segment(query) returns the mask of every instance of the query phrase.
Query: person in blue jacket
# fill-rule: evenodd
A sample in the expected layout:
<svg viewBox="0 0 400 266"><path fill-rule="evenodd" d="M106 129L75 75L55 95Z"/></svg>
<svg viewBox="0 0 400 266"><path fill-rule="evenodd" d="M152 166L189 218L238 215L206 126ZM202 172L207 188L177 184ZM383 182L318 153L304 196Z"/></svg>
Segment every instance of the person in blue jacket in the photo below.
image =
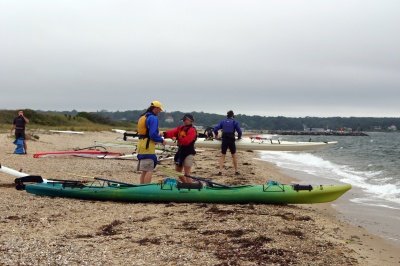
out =
<svg viewBox="0 0 400 266"><path fill-rule="evenodd" d="M242 135L242 131L238 122L234 120L234 113L232 110L227 112L227 118L221 121L218 125L214 127L214 133L216 138L218 138L218 131L222 129L222 138L221 151L222 155L219 162L219 167L220 171L219 171L218 175L222 175L222 172L225 160L227 150L229 149L231 153L233 161L234 170L236 175L241 175L238 171L237 162L236 150L235 139L235 131L238 135L238 139L241 139Z"/></svg>

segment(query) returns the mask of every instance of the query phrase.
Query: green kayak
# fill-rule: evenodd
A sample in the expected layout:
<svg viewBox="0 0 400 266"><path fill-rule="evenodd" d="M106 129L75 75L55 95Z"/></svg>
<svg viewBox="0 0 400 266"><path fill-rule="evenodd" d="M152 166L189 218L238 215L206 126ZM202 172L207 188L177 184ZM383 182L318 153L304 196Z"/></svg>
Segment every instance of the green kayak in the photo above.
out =
<svg viewBox="0 0 400 266"><path fill-rule="evenodd" d="M211 182L198 182L190 184L181 183L172 178L167 178L158 183L144 184L131 184L99 178L92 182L69 181L53 180L44 180L43 182L31 184L25 184L16 180L17 188L24 189L29 193L42 196L75 198L77 199L134 202L176 202L199 203L236 203L240 204L251 203L274 204L301 204L320 203L334 201L351 188L351 185L346 184L342 185L318 185L318 186L291 184L281 184L272 180L262 185L251 185L229 186L219 184Z"/></svg>

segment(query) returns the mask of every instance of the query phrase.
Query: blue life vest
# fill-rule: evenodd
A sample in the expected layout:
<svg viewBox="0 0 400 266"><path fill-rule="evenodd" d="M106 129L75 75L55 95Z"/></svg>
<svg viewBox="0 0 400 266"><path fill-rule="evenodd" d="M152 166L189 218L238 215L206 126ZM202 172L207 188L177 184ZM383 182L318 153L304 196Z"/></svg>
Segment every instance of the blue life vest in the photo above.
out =
<svg viewBox="0 0 400 266"><path fill-rule="evenodd" d="M222 123L222 129L223 133L227 134L232 133L236 132L235 131L235 126L234 121L235 120L227 118L229 119L225 119Z"/></svg>
<svg viewBox="0 0 400 266"><path fill-rule="evenodd" d="M223 120L215 127L214 127L213 131L216 136L218 135L218 130L222 129L222 138L228 139L234 139L235 137L235 130L238 134L238 138L241 138L242 132L240 128L239 123L232 118L228 118Z"/></svg>

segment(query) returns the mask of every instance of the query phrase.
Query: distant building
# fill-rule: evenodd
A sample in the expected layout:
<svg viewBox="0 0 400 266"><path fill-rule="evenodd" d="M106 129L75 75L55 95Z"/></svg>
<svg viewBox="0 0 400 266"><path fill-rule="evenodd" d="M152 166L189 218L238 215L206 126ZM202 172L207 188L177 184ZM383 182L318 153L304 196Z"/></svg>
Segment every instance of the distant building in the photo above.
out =
<svg viewBox="0 0 400 266"><path fill-rule="evenodd" d="M375 126L374 125L373 130L382 130L381 126Z"/></svg>
<svg viewBox="0 0 400 266"><path fill-rule="evenodd" d="M388 130L393 131L397 131L397 127L394 125L392 125L388 127Z"/></svg>
<svg viewBox="0 0 400 266"><path fill-rule="evenodd" d="M166 116L165 122L168 123L173 123L174 122L174 118L172 116L168 116L167 118Z"/></svg>
<svg viewBox="0 0 400 266"><path fill-rule="evenodd" d="M353 129L349 127L342 127L338 129L337 132L342 133L348 133L353 132Z"/></svg>
<svg viewBox="0 0 400 266"><path fill-rule="evenodd" d="M206 129L202 126L195 125L194 127L195 127L197 131L203 131Z"/></svg>
<svg viewBox="0 0 400 266"><path fill-rule="evenodd" d="M304 131L311 132L329 132L333 131L331 129L319 128L304 128Z"/></svg>
<svg viewBox="0 0 400 266"><path fill-rule="evenodd" d="M325 129L323 128L310 128L310 131L313 132L325 132Z"/></svg>

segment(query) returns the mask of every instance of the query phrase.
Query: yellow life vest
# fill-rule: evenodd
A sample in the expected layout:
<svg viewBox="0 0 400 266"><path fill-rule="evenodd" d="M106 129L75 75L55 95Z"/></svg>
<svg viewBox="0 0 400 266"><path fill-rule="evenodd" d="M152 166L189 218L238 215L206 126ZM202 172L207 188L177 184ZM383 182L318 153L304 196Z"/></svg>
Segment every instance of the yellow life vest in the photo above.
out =
<svg viewBox="0 0 400 266"><path fill-rule="evenodd" d="M148 116L153 115L148 113L146 114L141 116L138 121L137 129L139 137L139 139L137 147L137 153L140 154L155 154L155 141L151 140L149 135L149 131L146 124Z"/></svg>

